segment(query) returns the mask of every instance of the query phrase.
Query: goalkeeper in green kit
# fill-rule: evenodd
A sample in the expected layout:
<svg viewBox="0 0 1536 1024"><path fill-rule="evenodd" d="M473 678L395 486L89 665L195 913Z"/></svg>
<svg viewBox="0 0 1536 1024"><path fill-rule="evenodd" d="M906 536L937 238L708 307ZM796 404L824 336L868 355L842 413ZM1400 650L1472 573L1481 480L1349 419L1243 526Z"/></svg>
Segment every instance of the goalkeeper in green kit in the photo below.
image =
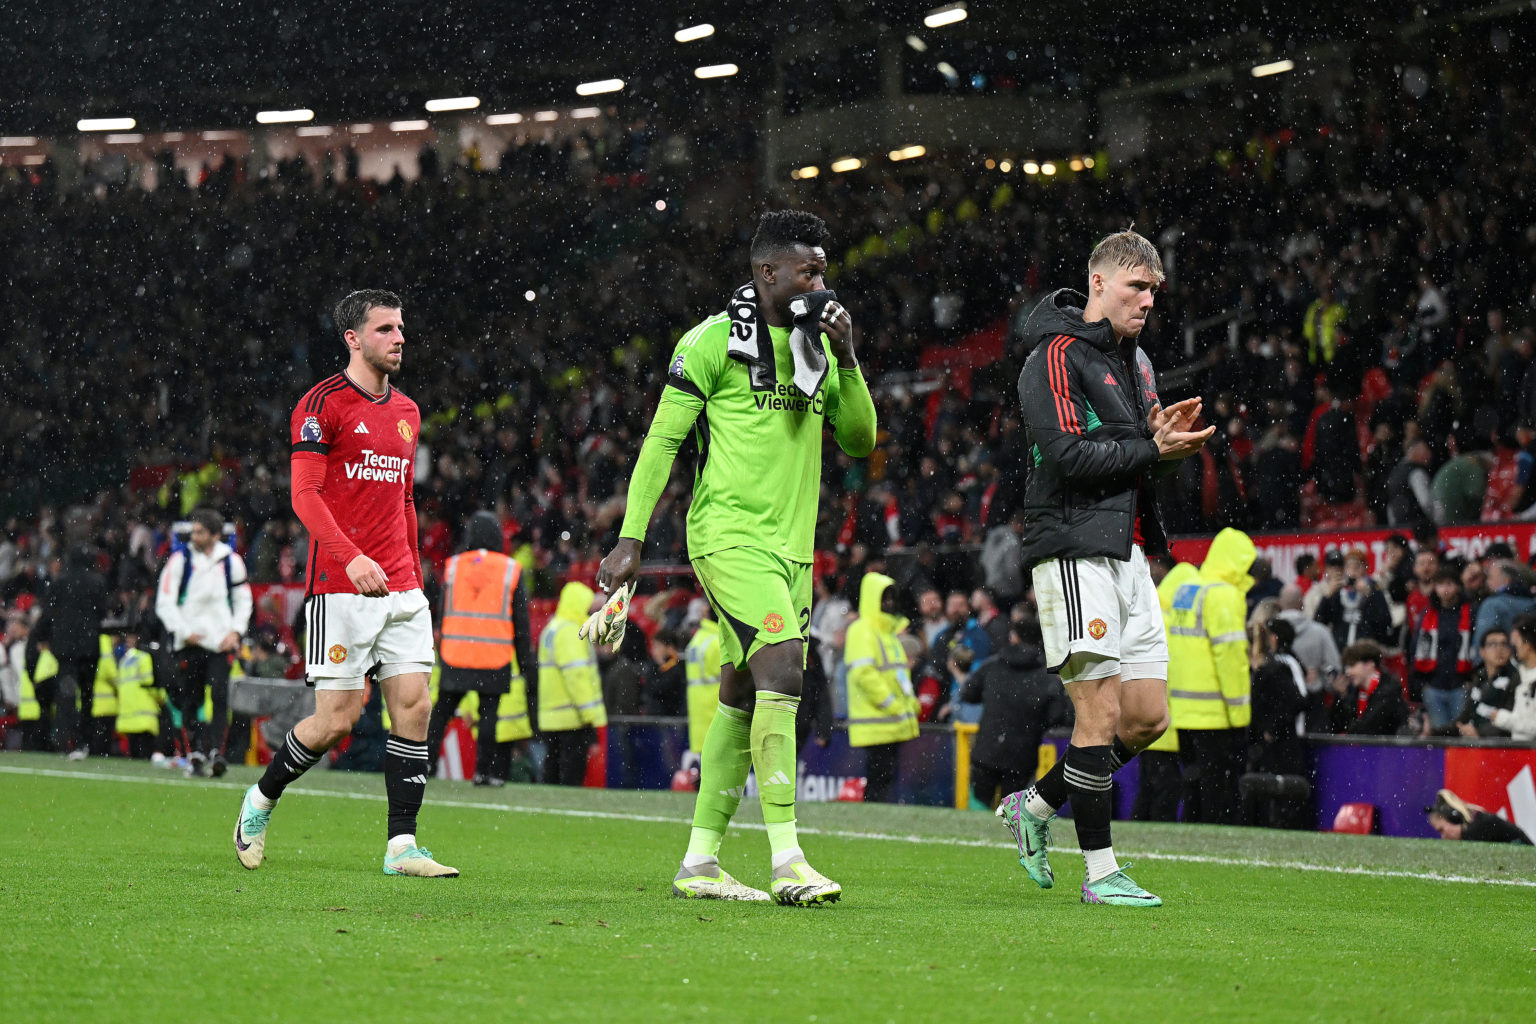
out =
<svg viewBox="0 0 1536 1024"><path fill-rule="evenodd" d="M725 310L688 331L674 351L658 407L634 470L620 542L599 566L598 584L614 592L636 576L644 534L681 442L691 432L699 450L692 503L687 518L689 558L721 625L721 702L703 743L699 790L690 841L673 885L674 896L766 901L770 894L738 882L720 867L717 857L724 833L742 798L749 770L755 767L772 860L770 891L776 903L801 906L835 902L843 890L809 865L796 837L796 710L799 703L812 595L811 563L821 475L823 424L831 427L839 447L855 458L867 457L875 444L875 409L854 355L852 317L825 286L827 226L810 212L778 211L763 215L751 244L752 282L733 293Z"/></svg>

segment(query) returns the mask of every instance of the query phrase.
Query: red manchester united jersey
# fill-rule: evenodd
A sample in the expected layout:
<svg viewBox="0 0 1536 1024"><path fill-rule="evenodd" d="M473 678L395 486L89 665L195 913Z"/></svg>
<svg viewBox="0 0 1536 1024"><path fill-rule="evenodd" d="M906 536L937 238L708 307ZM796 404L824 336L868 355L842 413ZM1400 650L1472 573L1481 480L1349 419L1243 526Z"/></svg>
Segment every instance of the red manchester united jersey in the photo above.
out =
<svg viewBox="0 0 1536 1024"><path fill-rule="evenodd" d="M324 458L325 474L320 497L339 528L339 537L325 537L305 518L311 535L306 576L309 593L357 593L345 570L344 555L354 547L381 565L391 591L405 591L419 587L415 562L415 513L411 495L420 416L416 403L390 386L382 396L371 395L342 372L317 384L300 400L291 417L291 441L295 458Z"/></svg>

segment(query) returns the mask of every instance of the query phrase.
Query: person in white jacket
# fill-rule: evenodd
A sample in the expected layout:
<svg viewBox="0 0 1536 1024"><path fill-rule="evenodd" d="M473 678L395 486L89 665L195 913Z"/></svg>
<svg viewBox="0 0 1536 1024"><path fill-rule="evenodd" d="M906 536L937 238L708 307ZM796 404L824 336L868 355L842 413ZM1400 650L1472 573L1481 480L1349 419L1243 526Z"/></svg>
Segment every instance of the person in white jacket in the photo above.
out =
<svg viewBox="0 0 1536 1024"><path fill-rule="evenodd" d="M1520 681L1516 686L1513 697L1513 705L1510 709L1496 708L1483 704L1477 705L1477 711L1498 727L1509 730L1511 739L1517 741L1536 741L1536 613L1526 613L1514 621L1510 634Z"/></svg>
<svg viewBox="0 0 1536 1024"><path fill-rule="evenodd" d="M241 557L219 538L223 528L222 516L211 508L197 508L188 516L192 523L188 547L173 552L162 570L157 591L155 611L170 637L172 677L168 687L170 699L180 713L189 762L187 774L224 775L228 725L228 695L231 664L249 624L253 604L246 567ZM210 723L197 722L206 689L212 692L212 714Z"/></svg>

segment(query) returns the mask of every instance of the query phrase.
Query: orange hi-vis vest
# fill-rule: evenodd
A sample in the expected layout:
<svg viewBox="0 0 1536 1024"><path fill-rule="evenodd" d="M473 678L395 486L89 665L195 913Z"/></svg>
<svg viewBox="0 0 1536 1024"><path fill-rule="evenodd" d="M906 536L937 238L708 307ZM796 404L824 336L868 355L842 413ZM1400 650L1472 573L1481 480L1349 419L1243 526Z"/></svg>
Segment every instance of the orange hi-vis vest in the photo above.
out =
<svg viewBox="0 0 1536 1024"><path fill-rule="evenodd" d="M440 657L447 666L469 669L500 669L509 666L513 658L513 625L511 617L513 596L520 577L521 565L502 553L480 549L456 554L447 560L441 629Z"/></svg>

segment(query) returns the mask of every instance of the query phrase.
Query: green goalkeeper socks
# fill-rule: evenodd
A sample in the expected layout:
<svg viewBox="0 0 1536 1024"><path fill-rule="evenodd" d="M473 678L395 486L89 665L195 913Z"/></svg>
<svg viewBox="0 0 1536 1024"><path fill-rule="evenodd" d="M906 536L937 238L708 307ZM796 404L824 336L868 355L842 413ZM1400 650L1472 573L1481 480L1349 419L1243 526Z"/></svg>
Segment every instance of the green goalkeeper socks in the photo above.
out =
<svg viewBox="0 0 1536 1024"><path fill-rule="evenodd" d="M721 703L707 731L701 753L700 780L692 831L686 857L687 862L716 858L723 835L743 796L753 753L752 721L747 712Z"/></svg>
<svg viewBox="0 0 1536 1024"><path fill-rule="evenodd" d="M800 698L770 691L758 691L751 723L751 758L755 768L763 816L775 861L784 853L798 849L795 822L796 775L797 769L795 723Z"/></svg>

